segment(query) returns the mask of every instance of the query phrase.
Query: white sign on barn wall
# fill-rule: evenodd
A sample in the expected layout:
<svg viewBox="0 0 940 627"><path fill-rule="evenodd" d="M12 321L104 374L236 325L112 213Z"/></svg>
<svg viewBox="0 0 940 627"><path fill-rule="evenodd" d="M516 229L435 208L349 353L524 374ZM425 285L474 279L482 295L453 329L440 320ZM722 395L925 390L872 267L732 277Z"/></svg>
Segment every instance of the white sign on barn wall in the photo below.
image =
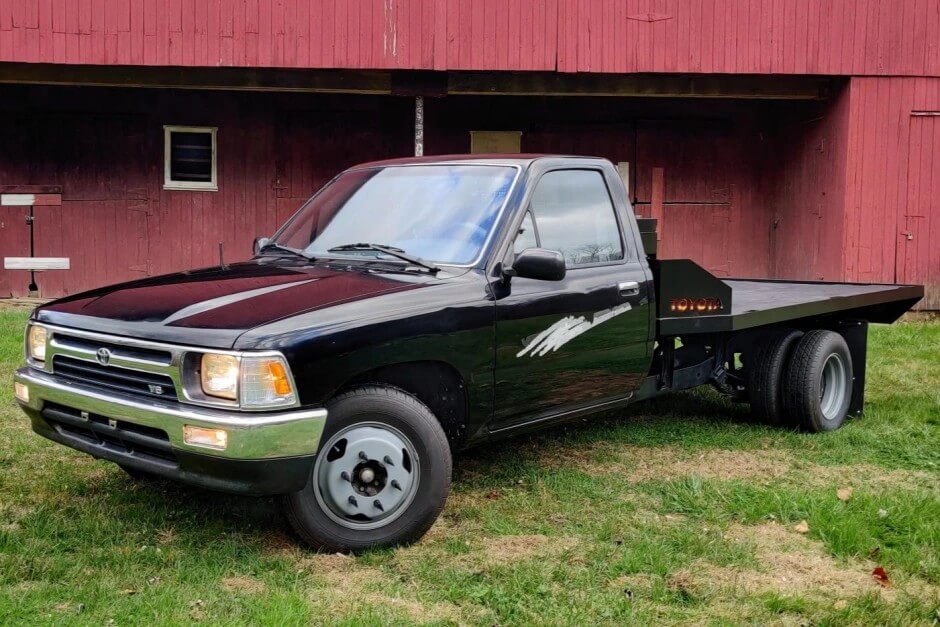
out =
<svg viewBox="0 0 940 627"><path fill-rule="evenodd" d="M35 194L6 194L0 194L0 206L31 206L35 204Z"/></svg>
<svg viewBox="0 0 940 627"><path fill-rule="evenodd" d="M34 270L38 271L47 270L66 270L70 269L70 258L46 257L4 257L4 268L10 270Z"/></svg>

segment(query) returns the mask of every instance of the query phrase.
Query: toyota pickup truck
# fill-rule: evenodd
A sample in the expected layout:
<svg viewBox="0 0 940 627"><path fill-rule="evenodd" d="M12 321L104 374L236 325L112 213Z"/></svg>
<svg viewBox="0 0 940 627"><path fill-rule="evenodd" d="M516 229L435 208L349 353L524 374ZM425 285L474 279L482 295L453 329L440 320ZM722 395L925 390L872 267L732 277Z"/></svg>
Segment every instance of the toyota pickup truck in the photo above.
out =
<svg viewBox="0 0 940 627"><path fill-rule="evenodd" d="M155 475L221 491L280 496L287 518L302 540L319 549L347 552L416 541L441 513L450 488L453 454L463 448L708 383L724 394L750 404L757 419L810 432L831 431L863 410L868 323L892 323L923 296L923 287L719 278L689 260L657 259L655 221L637 220L615 167L604 159L566 156L494 155L403 159L366 164L344 171L312 197L270 238L258 238L252 260L134 281L59 299L34 310L25 333L26 366L15 373L15 395L38 435L120 466L136 479Z"/></svg>

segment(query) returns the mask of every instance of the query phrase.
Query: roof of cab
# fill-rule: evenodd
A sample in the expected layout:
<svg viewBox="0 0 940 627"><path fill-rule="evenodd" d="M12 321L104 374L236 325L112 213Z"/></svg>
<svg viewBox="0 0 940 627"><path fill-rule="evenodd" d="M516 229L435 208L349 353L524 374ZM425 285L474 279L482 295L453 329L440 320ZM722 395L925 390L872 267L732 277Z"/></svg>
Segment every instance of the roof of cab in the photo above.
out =
<svg viewBox="0 0 940 627"><path fill-rule="evenodd" d="M551 154L450 154L419 157L411 157L390 159L364 163L354 166L352 169L407 165L450 164L460 164L481 163L489 165L506 165L527 167L534 161L542 159L599 159L599 157Z"/></svg>

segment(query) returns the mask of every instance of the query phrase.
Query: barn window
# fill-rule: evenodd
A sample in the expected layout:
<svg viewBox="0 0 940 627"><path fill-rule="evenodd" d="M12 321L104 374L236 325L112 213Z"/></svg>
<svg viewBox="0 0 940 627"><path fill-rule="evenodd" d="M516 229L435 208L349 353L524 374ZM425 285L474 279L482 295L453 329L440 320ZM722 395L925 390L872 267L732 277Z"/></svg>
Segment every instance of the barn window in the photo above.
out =
<svg viewBox="0 0 940 627"><path fill-rule="evenodd" d="M211 127L164 126L165 140L165 177L164 188L178 190L200 190L213 191L217 190L216 137L217 128Z"/></svg>

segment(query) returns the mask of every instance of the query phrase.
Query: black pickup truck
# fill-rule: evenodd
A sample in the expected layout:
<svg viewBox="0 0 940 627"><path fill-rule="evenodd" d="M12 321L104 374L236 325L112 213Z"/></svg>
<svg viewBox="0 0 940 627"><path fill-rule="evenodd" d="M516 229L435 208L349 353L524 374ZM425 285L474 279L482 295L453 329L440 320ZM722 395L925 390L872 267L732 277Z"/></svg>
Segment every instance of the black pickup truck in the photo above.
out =
<svg viewBox="0 0 940 627"><path fill-rule="evenodd" d="M863 409L868 322L892 323L923 296L923 287L717 278L689 260L657 260L655 223L636 219L616 169L603 159L533 155L417 158L364 164L340 174L305 204L271 239L259 238L251 261L129 282L61 299L38 308L29 321L25 342L27 365L15 374L15 393L37 434L116 464L136 478L157 475L213 489L258 495L282 495L286 515L302 539L319 549L350 550L415 541L434 523L450 491L452 451L704 383L751 405L757 418L782 426L828 432Z"/></svg>

